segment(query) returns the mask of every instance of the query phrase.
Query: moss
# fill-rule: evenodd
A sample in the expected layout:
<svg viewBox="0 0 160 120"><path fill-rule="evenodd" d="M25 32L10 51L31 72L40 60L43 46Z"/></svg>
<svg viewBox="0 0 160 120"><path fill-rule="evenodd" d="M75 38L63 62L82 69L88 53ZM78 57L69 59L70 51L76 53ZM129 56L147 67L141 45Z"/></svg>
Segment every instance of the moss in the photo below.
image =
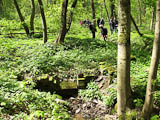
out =
<svg viewBox="0 0 160 120"><path fill-rule="evenodd" d="M53 83L56 84L57 82L57 80L53 80Z"/></svg>
<svg viewBox="0 0 160 120"><path fill-rule="evenodd" d="M127 38L126 34L120 34L118 40L118 44L126 44L127 42L126 36Z"/></svg>
<svg viewBox="0 0 160 120"><path fill-rule="evenodd" d="M43 79L48 79L48 74L42 74L40 78Z"/></svg>
<svg viewBox="0 0 160 120"><path fill-rule="evenodd" d="M111 67L111 65L109 64L102 63L104 64L100 64L99 67L101 71L107 71L108 74L111 75L115 72L115 68Z"/></svg>
<svg viewBox="0 0 160 120"><path fill-rule="evenodd" d="M66 81L64 81L60 83L60 87L62 90L65 89L72 89L83 88L87 85L85 85L85 81L79 81L77 85L77 81L72 82Z"/></svg>
<svg viewBox="0 0 160 120"><path fill-rule="evenodd" d="M73 89L77 88L77 83L76 82L72 82L64 81L60 83L61 90L62 89Z"/></svg>
<svg viewBox="0 0 160 120"><path fill-rule="evenodd" d="M106 68L109 74L111 75L115 72L115 68L114 68L110 66L106 66Z"/></svg>
<svg viewBox="0 0 160 120"><path fill-rule="evenodd" d="M53 77L51 76L49 76L49 81L53 81Z"/></svg>
<svg viewBox="0 0 160 120"><path fill-rule="evenodd" d="M79 81L83 80L82 81L86 79L84 78L78 78Z"/></svg>
<svg viewBox="0 0 160 120"><path fill-rule="evenodd" d="M135 61L136 61L136 56L132 55L130 56L130 60Z"/></svg>

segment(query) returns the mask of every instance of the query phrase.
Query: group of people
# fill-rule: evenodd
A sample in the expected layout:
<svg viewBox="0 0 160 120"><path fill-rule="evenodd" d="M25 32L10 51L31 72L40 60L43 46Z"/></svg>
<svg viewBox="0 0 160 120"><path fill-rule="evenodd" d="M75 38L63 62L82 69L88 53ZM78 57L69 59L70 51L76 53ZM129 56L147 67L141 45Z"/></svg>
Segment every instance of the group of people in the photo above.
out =
<svg viewBox="0 0 160 120"><path fill-rule="evenodd" d="M101 33L102 36L105 41L107 39L107 35L108 33L107 28L104 27L104 21L102 17L100 20L100 17L97 21L98 28L100 29Z"/></svg>
<svg viewBox="0 0 160 120"><path fill-rule="evenodd" d="M108 31L107 28L104 27L104 25L105 23L103 18L100 19L100 17L97 21L97 25L101 32L101 34L104 40L108 39L107 38ZM87 19L87 20L80 21L80 24L84 26L87 26L90 30L92 33L94 39L95 37L95 32L97 31L96 28L92 22ZM118 28L118 22L115 17L111 17L111 19L109 21L110 28L111 32L111 34L115 31L116 32Z"/></svg>
<svg viewBox="0 0 160 120"><path fill-rule="evenodd" d="M118 31L118 21L117 21L115 16L112 16L109 21L110 29L112 35L113 33Z"/></svg>
<svg viewBox="0 0 160 120"><path fill-rule="evenodd" d="M87 20L80 21L80 24L84 26L87 26L90 30L92 33L93 38L95 38L95 32L97 31L96 28L95 28L93 23L87 19Z"/></svg>

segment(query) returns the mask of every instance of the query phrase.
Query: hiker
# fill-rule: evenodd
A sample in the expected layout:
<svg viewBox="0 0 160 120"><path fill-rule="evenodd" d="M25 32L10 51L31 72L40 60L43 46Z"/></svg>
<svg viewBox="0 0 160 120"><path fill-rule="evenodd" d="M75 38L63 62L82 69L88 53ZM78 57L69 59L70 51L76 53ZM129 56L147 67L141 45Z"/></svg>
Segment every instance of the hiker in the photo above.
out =
<svg viewBox="0 0 160 120"><path fill-rule="evenodd" d="M114 26L113 17L111 17L109 21L110 28L111 34L113 34Z"/></svg>
<svg viewBox="0 0 160 120"><path fill-rule="evenodd" d="M87 20L80 21L80 24L83 25L87 26L92 33L93 38L95 38L95 35L96 29L93 24L94 23L90 22L87 18Z"/></svg>
<svg viewBox="0 0 160 120"><path fill-rule="evenodd" d="M85 26L86 24L86 20L82 20L84 21L80 21L81 26Z"/></svg>
<svg viewBox="0 0 160 120"><path fill-rule="evenodd" d="M101 31L101 34L104 40L108 39L107 38L107 32L108 34L107 28L106 28L102 25L99 26L99 27Z"/></svg>
<svg viewBox="0 0 160 120"><path fill-rule="evenodd" d="M86 23L88 26L93 23L87 19L86 22Z"/></svg>
<svg viewBox="0 0 160 120"><path fill-rule="evenodd" d="M97 20L97 25L99 28L100 19L99 17Z"/></svg>
<svg viewBox="0 0 160 120"><path fill-rule="evenodd" d="M97 23L98 27L101 28L98 26L103 25L104 27L104 22L103 18L99 19L101 18L98 18Z"/></svg>
<svg viewBox="0 0 160 120"><path fill-rule="evenodd" d="M100 20L100 21L99 25L103 25L104 27L104 21L102 17Z"/></svg>
<svg viewBox="0 0 160 120"><path fill-rule="evenodd" d="M93 38L95 38L95 32L97 31L93 24L94 23L92 23L88 25L88 27L92 33Z"/></svg>
<svg viewBox="0 0 160 120"><path fill-rule="evenodd" d="M114 31L117 32L118 30L118 20L117 22L116 18L115 16L113 20L114 26Z"/></svg>
<svg viewBox="0 0 160 120"><path fill-rule="evenodd" d="M84 26L87 26L92 23L87 19L87 20L80 21L80 24Z"/></svg>

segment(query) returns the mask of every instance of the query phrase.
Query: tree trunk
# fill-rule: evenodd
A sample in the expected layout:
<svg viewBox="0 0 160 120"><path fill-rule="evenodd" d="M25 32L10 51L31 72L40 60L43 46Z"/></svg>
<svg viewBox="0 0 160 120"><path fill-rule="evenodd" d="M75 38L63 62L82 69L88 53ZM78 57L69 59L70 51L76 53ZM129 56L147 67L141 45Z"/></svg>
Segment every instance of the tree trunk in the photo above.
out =
<svg viewBox="0 0 160 120"><path fill-rule="evenodd" d="M71 9L69 16L68 26L67 31L68 32L71 26L73 14L73 10L72 11ZM76 7L77 1L78 0L74 0L73 4L72 5L72 9L73 9Z"/></svg>
<svg viewBox="0 0 160 120"><path fill-rule="evenodd" d="M42 1L40 0L38 0L39 5L42 19L42 23L43 33L43 40L45 44L47 41L47 26L44 12L43 5Z"/></svg>
<svg viewBox="0 0 160 120"><path fill-rule="evenodd" d="M154 21L155 10L154 12L154 7L152 7L152 15L150 27L150 31L154 30L153 29Z"/></svg>
<svg viewBox="0 0 160 120"><path fill-rule="evenodd" d="M110 6L110 17L115 16L114 13L115 15L115 10L114 12L115 7L114 4L114 0L109 0Z"/></svg>
<svg viewBox="0 0 160 120"><path fill-rule="evenodd" d="M102 5L104 4L100 3L100 17L102 18L103 6Z"/></svg>
<svg viewBox="0 0 160 120"><path fill-rule="evenodd" d="M160 55L160 0L157 0L156 17L155 35L153 46L152 54L152 58L151 61L149 74L148 79L146 91L146 95L145 102L143 106L142 115L145 120L149 120L153 105L153 95L155 86L157 82L157 74L158 66Z"/></svg>
<svg viewBox="0 0 160 120"><path fill-rule="evenodd" d="M118 110L117 108L118 115L121 120L124 120L125 118L125 113L127 105L130 103L131 99L131 95L130 78L130 0L119 0L119 14L118 12L119 18L119 23L118 30L119 28L118 41L118 55L117 72L117 98Z"/></svg>
<svg viewBox="0 0 160 120"><path fill-rule="evenodd" d="M131 14L130 18L131 16L131 20L136 30L140 36L143 36L143 34L139 31L138 26L137 26L135 21L132 16Z"/></svg>
<svg viewBox="0 0 160 120"><path fill-rule="evenodd" d="M68 0L63 0L62 8L61 17L61 27L59 32L58 37L56 41L56 43L63 43L65 38L66 32L67 32L66 25L67 19L66 21L67 14Z"/></svg>
<svg viewBox="0 0 160 120"><path fill-rule="evenodd" d="M30 27L31 35L34 34L34 25L35 11L35 4L34 0L30 0L31 4L32 14L31 12L30 23Z"/></svg>
<svg viewBox="0 0 160 120"><path fill-rule="evenodd" d="M2 7L3 5L2 0L0 0L0 16L3 12L3 8Z"/></svg>
<svg viewBox="0 0 160 120"><path fill-rule="evenodd" d="M141 6L141 2L142 1L138 0L139 8L139 24L141 27L142 23L142 11Z"/></svg>
<svg viewBox="0 0 160 120"><path fill-rule="evenodd" d="M92 31L92 35L94 39L95 38L96 25L96 18L95 13L94 0L91 0L91 4L92 12L92 19L94 28L93 28L95 31Z"/></svg>
<svg viewBox="0 0 160 120"><path fill-rule="evenodd" d="M56 4L56 1L58 0L54 0L54 4Z"/></svg>
<svg viewBox="0 0 160 120"><path fill-rule="evenodd" d="M108 22L109 20L109 15L108 10L106 5L106 1L104 0L104 6L107 16Z"/></svg>
<svg viewBox="0 0 160 120"><path fill-rule="evenodd" d="M29 29L26 23L25 22L24 17L23 17L17 2L18 1L14 0L14 4L18 13L20 20L22 24L27 35L28 36L30 36L29 31Z"/></svg>

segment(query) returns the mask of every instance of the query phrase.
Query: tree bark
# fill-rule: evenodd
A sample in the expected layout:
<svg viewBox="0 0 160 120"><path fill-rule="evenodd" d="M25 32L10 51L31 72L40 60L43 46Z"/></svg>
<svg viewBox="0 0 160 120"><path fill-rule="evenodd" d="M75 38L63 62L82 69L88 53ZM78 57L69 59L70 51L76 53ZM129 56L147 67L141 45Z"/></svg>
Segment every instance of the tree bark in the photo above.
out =
<svg viewBox="0 0 160 120"><path fill-rule="evenodd" d="M0 0L0 14L4 13L3 12L3 7L2 9L3 4L2 0Z"/></svg>
<svg viewBox="0 0 160 120"><path fill-rule="evenodd" d="M91 4L92 12L92 19L94 28L93 28L95 31L92 31L92 35L94 39L95 38L96 25L96 17L95 13L94 0L91 0Z"/></svg>
<svg viewBox="0 0 160 120"><path fill-rule="evenodd" d="M154 18L155 12L154 7L152 7L152 15L150 27L150 31L154 30L153 29L154 22Z"/></svg>
<svg viewBox="0 0 160 120"><path fill-rule="evenodd" d="M109 0L110 6L110 17L115 16L114 14L115 14L114 10L115 8L114 4L114 0Z"/></svg>
<svg viewBox="0 0 160 120"><path fill-rule="evenodd" d="M54 4L58 3L56 1L58 0L54 0Z"/></svg>
<svg viewBox="0 0 160 120"><path fill-rule="evenodd" d="M30 37L29 30L29 29L26 23L25 22L24 17L23 17L17 2L18 1L14 0L14 4L18 14L21 22L28 37L29 35Z"/></svg>
<svg viewBox="0 0 160 120"><path fill-rule="evenodd" d="M47 26L44 12L43 5L42 1L40 0L38 0L39 5L41 14L42 21L43 35L43 40L45 44L47 41Z"/></svg>
<svg viewBox="0 0 160 120"><path fill-rule="evenodd" d="M69 18L67 31L68 32L71 26L73 14L73 10L72 10L71 10L69 14ZM73 9L76 7L77 1L78 0L74 0L73 4L72 5L72 9Z"/></svg>
<svg viewBox="0 0 160 120"><path fill-rule="evenodd" d="M106 1L104 0L104 6L107 16L108 22L109 20L109 15L108 10L106 5Z"/></svg>
<svg viewBox="0 0 160 120"><path fill-rule="evenodd" d="M141 27L142 23L142 11L141 6L141 2L142 1L138 0L139 8L139 24Z"/></svg>
<svg viewBox="0 0 160 120"><path fill-rule="evenodd" d="M149 74L148 79L146 91L146 95L145 102L143 106L142 113L142 115L145 120L149 120L153 105L153 97L154 89L156 85L157 81L157 74L158 66L160 55L160 0L157 0L156 17L155 35L153 46L152 54L152 58L151 61Z"/></svg>
<svg viewBox="0 0 160 120"><path fill-rule="evenodd" d="M35 4L34 0L30 0L31 4L31 9L32 11L30 19L30 27L31 35L34 34L34 25L35 11Z"/></svg>
<svg viewBox="0 0 160 120"><path fill-rule="evenodd" d="M62 8L61 17L61 27L59 32L58 37L56 41L56 43L63 43L64 41L67 30L66 27L67 19L66 21L67 14L68 0L63 0Z"/></svg>
<svg viewBox="0 0 160 120"><path fill-rule="evenodd" d="M130 27L130 0L119 0L119 11L118 13L119 17L119 21L118 32L119 30L118 39L118 55L117 72L117 101L118 107L117 111L118 113L119 119L124 120L125 118L126 107L128 106L131 100L131 94L130 77Z"/></svg>
<svg viewBox="0 0 160 120"><path fill-rule="evenodd" d="M137 26L135 21L132 16L131 14L130 18L131 16L131 20L136 30L140 36L143 36L143 34L139 31L138 26Z"/></svg>

